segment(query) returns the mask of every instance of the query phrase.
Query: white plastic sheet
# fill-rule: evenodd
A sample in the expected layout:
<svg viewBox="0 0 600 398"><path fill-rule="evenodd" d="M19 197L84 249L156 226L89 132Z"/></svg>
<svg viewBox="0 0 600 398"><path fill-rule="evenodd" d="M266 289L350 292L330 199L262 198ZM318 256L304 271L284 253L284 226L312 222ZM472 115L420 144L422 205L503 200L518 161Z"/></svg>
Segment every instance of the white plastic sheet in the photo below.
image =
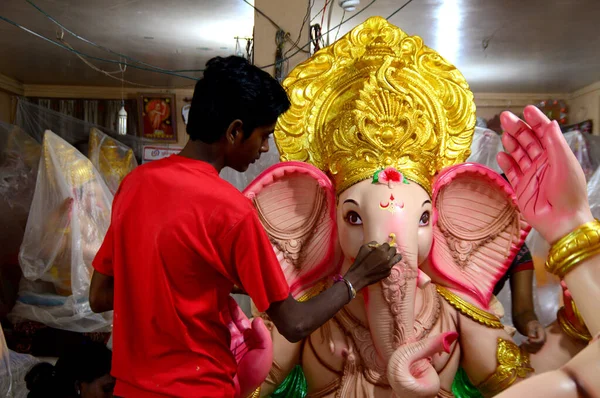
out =
<svg viewBox="0 0 600 398"><path fill-rule="evenodd" d="M91 263L102 242L110 222L112 195L99 173L87 158L64 140L50 131L45 132L36 186L19 258L24 277L21 282L18 301L10 315L11 320L27 319L43 323L51 327L79 332L108 331L112 322L112 313L94 314L90 308L88 298L92 269Z"/></svg>
<svg viewBox="0 0 600 398"><path fill-rule="evenodd" d="M0 397L15 398L26 398L28 393L24 378L28 371L36 364L40 362L38 359L30 355L20 354L8 349L1 327L0 329Z"/></svg>
<svg viewBox="0 0 600 398"><path fill-rule="evenodd" d="M18 127L0 122L0 243L0 260L17 253L24 233L28 215L34 192L41 147L36 141Z"/></svg>
<svg viewBox="0 0 600 398"><path fill-rule="evenodd" d="M124 144L112 138L96 128L90 129L88 156L94 166L100 173L106 184L113 195L115 194L124 177L138 165L132 150Z"/></svg>
<svg viewBox="0 0 600 398"><path fill-rule="evenodd" d="M575 155L581 166L588 182L598 166L598 162L600 159L595 159L591 156L590 143L590 136L586 136L578 130L574 130L564 134L565 139Z"/></svg>
<svg viewBox="0 0 600 398"><path fill-rule="evenodd" d="M496 160L496 157L499 152L503 151L503 148L500 135L489 129L485 128L475 127L473 139L471 147L471 154L467 161L482 164L501 174L503 173Z"/></svg>

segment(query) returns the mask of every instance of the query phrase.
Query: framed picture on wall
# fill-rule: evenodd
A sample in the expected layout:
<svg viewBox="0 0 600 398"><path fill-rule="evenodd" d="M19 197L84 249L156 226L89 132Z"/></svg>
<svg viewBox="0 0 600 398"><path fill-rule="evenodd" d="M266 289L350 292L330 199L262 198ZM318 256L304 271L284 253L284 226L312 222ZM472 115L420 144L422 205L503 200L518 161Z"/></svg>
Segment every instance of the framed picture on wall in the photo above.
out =
<svg viewBox="0 0 600 398"><path fill-rule="evenodd" d="M141 138L164 142L178 142L176 122L177 116L176 112L175 95L169 94L148 94L144 93L139 95L140 129L139 129Z"/></svg>

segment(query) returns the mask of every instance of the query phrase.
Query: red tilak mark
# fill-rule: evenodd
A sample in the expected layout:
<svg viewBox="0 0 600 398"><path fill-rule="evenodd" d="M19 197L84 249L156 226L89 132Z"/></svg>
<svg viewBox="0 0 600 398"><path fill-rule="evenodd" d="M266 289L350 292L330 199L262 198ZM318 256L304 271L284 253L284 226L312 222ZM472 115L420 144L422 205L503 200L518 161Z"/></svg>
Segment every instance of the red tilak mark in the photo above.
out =
<svg viewBox="0 0 600 398"><path fill-rule="evenodd" d="M380 202L380 206L383 210L384 209L388 208L390 204L388 203L384 204L383 202Z"/></svg>
<svg viewBox="0 0 600 398"><path fill-rule="evenodd" d="M394 197L392 193L390 196L390 200L393 201L396 199Z"/></svg>

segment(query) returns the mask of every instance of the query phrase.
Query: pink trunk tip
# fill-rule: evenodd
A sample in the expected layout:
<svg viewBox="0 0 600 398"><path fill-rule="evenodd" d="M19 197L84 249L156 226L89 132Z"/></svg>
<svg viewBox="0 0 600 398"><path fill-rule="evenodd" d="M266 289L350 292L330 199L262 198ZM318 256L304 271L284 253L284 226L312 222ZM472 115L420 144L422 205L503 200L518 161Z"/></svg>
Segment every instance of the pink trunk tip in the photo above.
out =
<svg viewBox="0 0 600 398"><path fill-rule="evenodd" d="M457 332L449 332L444 334L442 339L443 341L443 346L444 350L446 353L450 353L450 349L452 344L457 340L458 336L459 336Z"/></svg>

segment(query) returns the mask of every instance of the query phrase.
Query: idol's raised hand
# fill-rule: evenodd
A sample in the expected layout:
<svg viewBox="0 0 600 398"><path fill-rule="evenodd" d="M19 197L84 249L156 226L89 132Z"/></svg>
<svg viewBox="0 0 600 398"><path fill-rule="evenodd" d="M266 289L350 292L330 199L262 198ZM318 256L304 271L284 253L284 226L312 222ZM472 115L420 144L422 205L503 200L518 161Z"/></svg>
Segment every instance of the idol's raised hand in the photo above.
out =
<svg viewBox="0 0 600 398"><path fill-rule="evenodd" d="M505 132L501 138L506 152L499 153L497 157L498 162L516 193L518 204L526 221L542 235L547 242L553 243L583 224L593 220L588 202L585 177L582 168L564 138L557 122L551 121L535 106L527 106L524 111L525 122L510 112L502 112L501 123Z"/></svg>

